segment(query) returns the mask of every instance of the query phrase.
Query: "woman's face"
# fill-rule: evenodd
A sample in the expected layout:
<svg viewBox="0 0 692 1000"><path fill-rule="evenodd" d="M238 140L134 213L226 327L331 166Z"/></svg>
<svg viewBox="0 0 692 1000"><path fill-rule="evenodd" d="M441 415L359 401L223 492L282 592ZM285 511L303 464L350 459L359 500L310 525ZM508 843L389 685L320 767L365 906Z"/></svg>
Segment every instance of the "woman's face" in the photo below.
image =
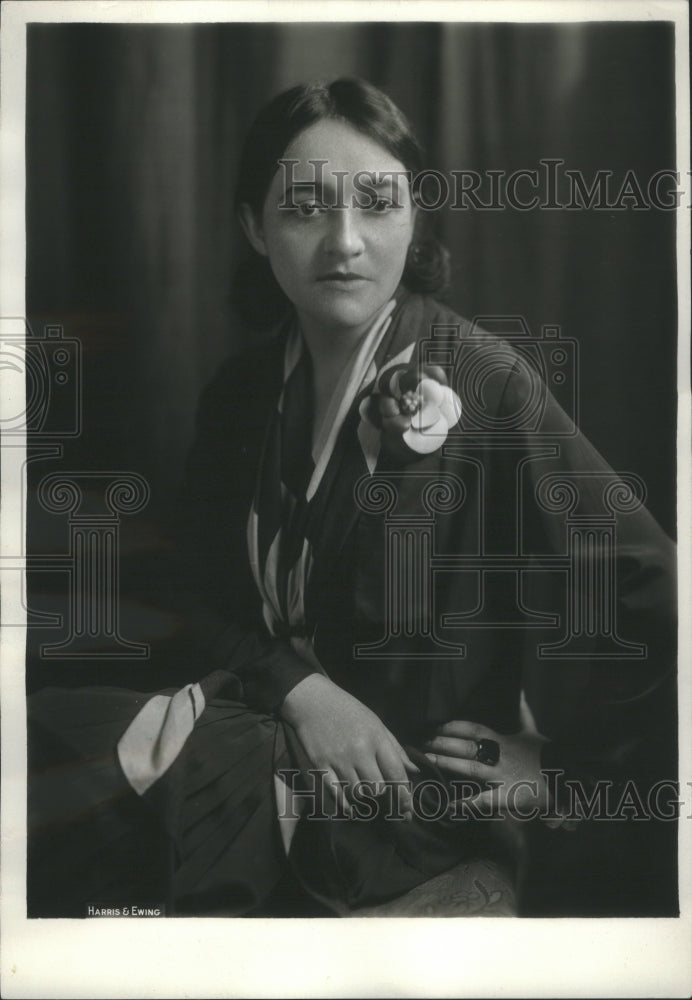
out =
<svg viewBox="0 0 692 1000"><path fill-rule="evenodd" d="M389 300L400 282L413 232L415 211L403 165L385 148L344 122L324 119L301 132L291 143L282 158L288 162L275 174L266 197L260 221L245 208L243 216L246 231L255 249L268 257L276 279L296 309L304 330L354 337L364 332L377 312Z"/></svg>

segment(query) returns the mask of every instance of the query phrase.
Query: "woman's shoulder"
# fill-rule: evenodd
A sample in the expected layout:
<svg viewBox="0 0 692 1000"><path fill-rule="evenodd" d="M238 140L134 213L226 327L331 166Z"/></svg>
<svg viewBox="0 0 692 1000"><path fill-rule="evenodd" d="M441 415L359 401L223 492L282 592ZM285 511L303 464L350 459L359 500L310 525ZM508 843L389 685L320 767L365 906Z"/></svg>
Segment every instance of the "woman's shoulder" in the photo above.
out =
<svg viewBox="0 0 692 1000"><path fill-rule="evenodd" d="M512 346L511 341L506 339L505 332L490 323L500 317L476 316L470 319L462 315L449 306L428 295L411 295L404 303L406 322L416 329L416 338L419 343L422 355L429 353L432 358L420 358L434 363L434 355L447 358L446 364L458 367L459 363L466 363L468 358L473 357L477 359L489 355L515 358L517 353Z"/></svg>
<svg viewBox="0 0 692 1000"><path fill-rule="evenodd" d="M440 301L431 295L416 293L408 293L401 302L407 320L417 327L419 339L429 338L449 339L453 338L458 340L468 336L472 329L472 322L457 312L448 305Z"/></svg>
<svg viewBox="0 0 692 1000"><path fill-rule="evenodd" d="M197 423L200 428L209 432L227 434L237 431L239 422L244 428L263 424L272 408L270 401L277 397L281 387L283 368L283 338L278 333L234 353L222 362L200 393L197 408Z"/></svg>
<svg viewBox="0 0 692 1000"><path fill-rule="evenodd" d="M407 302L407 308L418 329L419 356L422 363L438 364L444 368L464 406L474 408L482 401L483 408L495 413L511 397L516 397L513 404L520 408L521 401L547 392L541 376L544 365L540 343L532 337L525 323L520 328L517 316L480 315L467 318L448 306L427 295L416 295Z"/></svg>
<svg viewBox="0 0 692 1000"><path fill-rule="evenodd" d="M406 320L416 332L422 355L429 353L434 364L434 356L447 358L447 364L457 367L461 364L467 367L472 358L475 365L491 357L502 360L501 368L513 367L523 351L516 349L515 317L491 316L482 315L468 318L430 295L412 294L403 302ZM529 335L526 344L533 340Z"/></svg>
<svg viewBox="0 0 692 1000"><path fill-rule="evenodd" d="M265 336L257 343L245 345L227 357L216 370L202 392L202 397L210 400L225 395L234 388L240 389L251 386L256 387L263 383L268 388L272 383L281 384L283 354L285 342L281 331L275 331L269 336Z"/></svg>

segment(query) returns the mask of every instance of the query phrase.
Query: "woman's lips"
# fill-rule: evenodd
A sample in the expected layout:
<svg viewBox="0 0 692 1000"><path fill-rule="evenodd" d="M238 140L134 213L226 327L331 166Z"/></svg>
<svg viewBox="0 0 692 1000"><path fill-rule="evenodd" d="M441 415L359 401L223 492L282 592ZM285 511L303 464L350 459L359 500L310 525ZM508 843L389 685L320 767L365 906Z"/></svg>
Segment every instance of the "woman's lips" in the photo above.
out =
<svg viewBox="0 0 692 1000"><path fill-rule="evenodd" d="M326 284L332 287L349 289L358 287L369 280L365 277L356 273L347 273L333 272L321 276L317 279L319 283Z"/></svg>

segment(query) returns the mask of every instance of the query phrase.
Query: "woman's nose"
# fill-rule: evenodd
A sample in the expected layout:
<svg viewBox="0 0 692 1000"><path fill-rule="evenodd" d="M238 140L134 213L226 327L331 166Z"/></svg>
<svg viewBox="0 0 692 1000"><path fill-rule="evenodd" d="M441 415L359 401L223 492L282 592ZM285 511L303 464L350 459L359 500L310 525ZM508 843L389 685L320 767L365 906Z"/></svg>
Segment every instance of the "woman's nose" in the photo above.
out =
<svg viewBox="0 0 692 1000"><path fill-rule="evenodd" d="M363 252L364 244L358 221L358 212L351 207L333 208L329 214L329 225L325 240L325 250L333 255L356 256Z"/></svg>

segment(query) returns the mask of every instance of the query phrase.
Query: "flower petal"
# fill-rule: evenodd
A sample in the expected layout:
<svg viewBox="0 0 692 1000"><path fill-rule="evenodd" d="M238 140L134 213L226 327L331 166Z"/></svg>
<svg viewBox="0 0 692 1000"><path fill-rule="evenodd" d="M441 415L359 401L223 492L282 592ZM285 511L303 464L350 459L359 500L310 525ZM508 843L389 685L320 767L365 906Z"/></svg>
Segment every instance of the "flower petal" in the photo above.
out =
<svg viewBox="0 0 692 1000"><path fill-rule="evenodd" d="M420 454L429 454L440 448L445 442L447 435L447 425L445 420L441 417L437 424L431 429L424 431L417 431L412 427L404 433L403 439L410 449Z"/></svg>
<svg viewBox="0 0 692 1000"><path fill-rule="evenodd" d="M418 412L413 415L411 425L414 430L422 431L432 427L440 420L441 414L439 407L432 403L426 403Z"/></svg>
<svg viewBox="0 0 692 1000"><path fill-rule="evenodd" d="M447 377L444 371L440 366L432 364L424 364L421 369L421 377L427 377L437 382L444 387L447 386L448 382Z"/></svg>
<svg viewBox="0 0 692 1000"><path fill-rule="evenodd" d="M404 372L402 369L397 369L393 374L390 380L390 388L391 394L394 398L399 399L402 393L400 386L400 380Z"/></svg>
<svg viewBox="0 0 692 1000"><path fill-rule="evenodd" d="M395 416L382 418L382 426L384 431L388 433L397 432L401 434L409 429L411 425L411 418L409 415L399 414Z"/></svg>
<svg viewBox="0 0 692 1000"><path fill-rule="evenodd" d="M444 397L444 391L442 386L437 382L428 378L423 378L418 385L418 390L421 394L425 403L432 403L438 406Z"/></svg>
<svg viewBox="0 0 692 1000"><path fill-rule="evenodd" d="M386 395L398 397L399 393L399 379L402 373L406 371L405 365L400 364L395 366L387 367L379 376L377 385L379 392Z"/></svg>
<svg viewBox="0 0 692 1000"><path fill-rule="evenodd" d="M392 417L400 414L399 406L396 400L390 396L381 396L378 398L379 404L379 411L382 417Z"/></svg>
<svg viewBox="0 0 692 1000"><path fill-rule="evenodd" d="M443 397L440 403L438 404L440 412L447 422L448 428L454 427L458 422L461 416L461 402L457 394L450 388L446 386L442 388Z"/></svg>
<svg viewBox="0 0 692 1000"><path fill-rule="evenodd" d="M379 408L376 404L376 396L366 396L361 402L359 406L359 414L362 421L366 422L379 429L381 426L381 420Z"/></svg>
<svg viewBox="0 0 692 1000"><path fill-rule="evenodd" d="M381 370L378 376L378 385L384 386L385 380L392 371L396 369L403 371L408 367L416 345L415 340L397 354L386 363Z"/></svg>

